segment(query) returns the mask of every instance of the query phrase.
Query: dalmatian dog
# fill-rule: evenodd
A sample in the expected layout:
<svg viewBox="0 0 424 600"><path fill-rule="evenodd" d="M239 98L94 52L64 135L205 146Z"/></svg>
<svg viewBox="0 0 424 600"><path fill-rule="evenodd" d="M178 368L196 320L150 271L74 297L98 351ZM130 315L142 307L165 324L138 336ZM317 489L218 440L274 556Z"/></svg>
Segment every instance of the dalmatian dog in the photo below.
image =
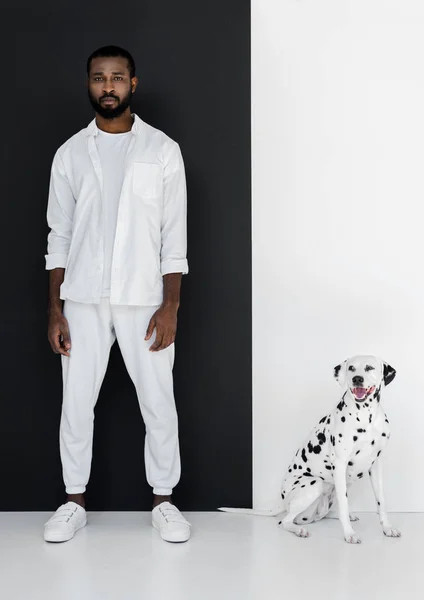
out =
<svg viewBox="0 0 424 600"><path fill-rule="evenodd" d="M391 526L385 507L383 492L380 456L390 439L389 423L381 404L381 396L384 388L394 379L396 372L389 364L373 356L354 356L334 368L334 376L343 389L342 397L334 410L322 418L309 435L304 445L298 449L289 467L283 483L281 495L284 505L275 511L258 511L247 509L220 508L226 512L238 512L274 516L283 513L279 526L305 539L310 535L305 525L328 517L333 504L337 501L340 519L346 542L356 544L362 543L351 524L358 519L349 514L348 491L352 484L369 473L383 532L387 537L400 537L400 532Z"/></svg>

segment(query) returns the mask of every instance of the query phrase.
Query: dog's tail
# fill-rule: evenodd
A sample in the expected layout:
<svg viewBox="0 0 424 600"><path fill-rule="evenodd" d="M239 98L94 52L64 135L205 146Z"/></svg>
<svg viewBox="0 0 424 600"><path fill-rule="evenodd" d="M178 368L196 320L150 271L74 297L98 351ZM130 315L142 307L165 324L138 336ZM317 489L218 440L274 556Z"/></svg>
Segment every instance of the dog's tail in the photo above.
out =
<svg viewBox="0 0 424 600"><path fill-rule="evenodd" d="M276 516L284 512L284 508L281 507L279 508L268 510L260 510L240 508L221 507L217 509L222 512L232 513L237 514L242 514L259 516L272 517Z"/></svg>

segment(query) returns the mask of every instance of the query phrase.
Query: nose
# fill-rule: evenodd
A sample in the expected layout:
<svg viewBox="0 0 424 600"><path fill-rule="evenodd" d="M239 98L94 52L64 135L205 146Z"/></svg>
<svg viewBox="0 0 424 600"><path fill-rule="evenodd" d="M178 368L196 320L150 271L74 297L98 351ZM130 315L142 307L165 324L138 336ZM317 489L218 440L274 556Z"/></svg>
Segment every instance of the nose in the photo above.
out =
<svg viewBox="0 0 424 600"><path fill-rule="evenodd" d="M358 386L363 384L364 382L364 378L361 376L354 376L352 379L353 384Z"/></svg>
<svg viewBox="0 0 424 600"><path fill-rule="evenodd" d="M110 93L115 91L114 88L114 82L106 80L103 85L103 91L106 93L110 94Z"/></svg>

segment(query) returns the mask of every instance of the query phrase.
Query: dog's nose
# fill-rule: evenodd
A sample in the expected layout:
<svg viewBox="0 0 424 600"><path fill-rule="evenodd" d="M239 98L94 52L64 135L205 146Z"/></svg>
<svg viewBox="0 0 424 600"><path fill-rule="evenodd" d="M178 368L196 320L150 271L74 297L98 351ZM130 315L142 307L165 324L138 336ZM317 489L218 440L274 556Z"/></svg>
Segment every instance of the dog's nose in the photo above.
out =
<svg viewBox="0 0 424 600"><path fill-rule="evenodd" d="M353 384L358 386L363 384L364 382L364 378L361 376L354 376L352 379Z"/></svg>

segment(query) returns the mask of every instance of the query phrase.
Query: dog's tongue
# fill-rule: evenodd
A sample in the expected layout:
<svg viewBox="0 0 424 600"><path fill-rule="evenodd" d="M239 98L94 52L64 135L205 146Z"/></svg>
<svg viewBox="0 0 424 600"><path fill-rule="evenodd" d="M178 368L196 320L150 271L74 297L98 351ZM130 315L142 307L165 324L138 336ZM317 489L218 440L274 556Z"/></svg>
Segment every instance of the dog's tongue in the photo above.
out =
<svg viewBox="0 0 424 600"><path fill-rule="evenodd" d="M353 392L356 398L361 399L365 397L367 392L367 389L358 387L359 388L353 388Z"/></svg>

